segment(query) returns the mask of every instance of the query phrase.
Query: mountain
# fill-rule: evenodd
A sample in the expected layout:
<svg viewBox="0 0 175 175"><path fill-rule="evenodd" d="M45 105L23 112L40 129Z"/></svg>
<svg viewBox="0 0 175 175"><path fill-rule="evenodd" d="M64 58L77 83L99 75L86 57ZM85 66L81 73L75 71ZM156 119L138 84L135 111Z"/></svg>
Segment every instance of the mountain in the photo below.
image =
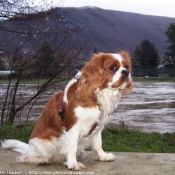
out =
<svg viewBox="0 0 175 175"><path fill-rule="evenodd" d="M165 50L166 52L167 45L166 40L167 42L167 37L165 34L165 32L169 26L169 24L175 22L175 18L164 17L145 15L133 13L100 9L102 8L88 7L81 8L75 8L71 9L70 17L69 21L78 23L84 27L84 30L89 30L92 34L92 41L91 52L93 52L95 48L99 51L104 52L116 52L117 49L123 49L129 51L132 56L134 48L135 50L136 45L140 45L141 41L147 39L152 43L153 43L158 50L161 57L163 57Z"/></svg>
<svg viewBox="0 0 175 175"><path fill-rule="evenodd" d="M26 17L30 19L31 15L27 15L21 18L21 22L19 22L19 28L22 32L26 30L27 26L29 31L34 31L36 34L31 37L24 47L32 48L32 44L37 46L42 38L38 35L39 31L46 31L51 28L53 28L53 31L58 29L54 28L56 21L59 21L60 26L64 28L65 25L72 26L75 24L80 27L79 30L80 33L84 32L87 37L92 41L90 46L89 55L91 55L95 49L99 52L115 52L119 49L128 50L132 56L134 50L143 40L148 39L158 50L162 58L167 47L167 37L165 33L170 24L175 22L175 18L152 16L148 15L144 15L133 13L109 10L105 10L100 8L92 7L83 7L81 8L56 8L52 10L57 12L55 13L61 14L59 19L56 19L59 15L56 16L52 15L48 18L44 16L46 18L41 18L41 22L35 25L35 17L42 17L42 13L45 15L53 14L49 12L47 13L44 12L32 15L34 19L31 23L32 20L26 21ZM12 32L7 32L0 29L0 47L3 46L3 42L9 40L14 37L15 34ZM1 21L0 26L5 22L5 26L9 26L10 30L16 29L16 25L15 20L11 20L7 21ZM15 41L8 44L9 50L15 49L15 44L20 42L17 40L13 40ZM24 34L18 39L21 40L20 43L26 43L22 41L28 36ZM61 31L58 35L62 36ZM66 17L62 16L66 13ZM36 26L36 30L32 25ZM71 49L78 49L75 47Z"/></svg>

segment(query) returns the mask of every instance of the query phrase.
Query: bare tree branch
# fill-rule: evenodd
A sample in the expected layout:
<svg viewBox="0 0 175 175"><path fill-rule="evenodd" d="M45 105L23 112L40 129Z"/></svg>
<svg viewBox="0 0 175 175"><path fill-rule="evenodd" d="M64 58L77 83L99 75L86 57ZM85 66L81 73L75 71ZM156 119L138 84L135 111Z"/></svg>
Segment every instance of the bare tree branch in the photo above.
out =
<svg viewBox="0 0 175 175"><path fill-rule="evenodd" d="M0 113L1 117L1 125L7 122L12 123L15 121L18 113L25 109L29 112L37 102L37 99L58 82L68 78L70 74L80 62L79 60L83 59L88 51L90 44L91 34L87 35L87 31L76 24L69 22L70 8L69 10L58 8L52 9L52 3L47 3L43 0L43 4L37 7L33 4L33 5L26 0L0 0L0 11L0 30L0 34L4 40L0 46L4 48L4 53L9 61L9 68L11 72L15 71L15 74L9 74L6 92L0 97L0 106L2 106ZM21 91L21 87L24 86L27 92L28 84L25 85L26 79L34 84L33 90L33 94L29 96L29 93ZM23 117L27 122L28 118L28 115ZM40 79L44 79L45 80L41 83ZM23 98L23 100L19 101L19 98Z"/></svg>

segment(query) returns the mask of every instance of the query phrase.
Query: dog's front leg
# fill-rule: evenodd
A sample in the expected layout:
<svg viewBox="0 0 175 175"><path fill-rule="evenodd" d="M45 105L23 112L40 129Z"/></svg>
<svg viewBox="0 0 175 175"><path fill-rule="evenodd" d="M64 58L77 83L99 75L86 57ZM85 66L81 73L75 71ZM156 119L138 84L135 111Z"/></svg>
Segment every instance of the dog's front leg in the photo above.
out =
<svg viewBox="0 0 175 175"><path fill-rule="evenodd" d="M67 157L67 162L65 164L67 165L68 169L75 170L81 170L81 168L85 168L85 167L81 162L77 162L76 156L77 148L76 147L72 147L68 152Z"/></svg>
<svg viewBox="0 0 175 175"><path fill-rule="evenodd" d="M111 161L115 159L115 156L111 153L105 153L102 148L102 143L101 134L102 130L101 130L95 134L94 135L92 139L92 145L93 149L96 153L97 155L97 159L99 159L101 161Z"/></svg>
<svg viewBox="0 0 175 175"><path fill-rule="evenodd" d="M66 152L67 152L66 154L67 158L67 162L63 163L69 168L67 169L76 170L81 170L81 168L85 168L85 167L82 163L77 161L76 155L77 153L78 145L79 131L78 133L76 128L76 130L72 129L72 131L68 131L66 134L67 140L66 148L67 146Z"/></svg>

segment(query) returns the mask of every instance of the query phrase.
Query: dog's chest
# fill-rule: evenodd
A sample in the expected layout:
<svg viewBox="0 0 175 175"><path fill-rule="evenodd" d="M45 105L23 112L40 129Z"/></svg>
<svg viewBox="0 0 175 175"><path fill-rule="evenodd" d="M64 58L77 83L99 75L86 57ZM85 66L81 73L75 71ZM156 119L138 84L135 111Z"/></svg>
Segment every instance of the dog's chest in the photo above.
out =
<svg viewBox="0 0 175 175"><path fill-rule="evenodd" d="M104 115L107 115L112 113L117 107L120 100L121 96L120 92L117 90L115 91L108 88L104 89L102 91L98 89L95 91L96 97L97 95L97 100L100 106L100 109Z"/></svg>

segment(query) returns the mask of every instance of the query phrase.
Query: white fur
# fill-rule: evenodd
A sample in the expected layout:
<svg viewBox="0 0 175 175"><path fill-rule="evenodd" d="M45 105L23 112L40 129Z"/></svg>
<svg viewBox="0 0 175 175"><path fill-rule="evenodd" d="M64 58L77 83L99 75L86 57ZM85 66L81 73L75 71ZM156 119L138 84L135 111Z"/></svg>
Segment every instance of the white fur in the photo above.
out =
<svg viewBox="0 0 175 175"><path fill-rule="evenodd" d="M19 162L33 162L38 164L47 163L51 163L57 159L58 159L58 154L60 147L59 149L58 140L56 138L52 138L52 140L51 141L39 139L40 138L34 138L29 141L29 148L26 153L16 158L18 159L15 159Z"/></svg>
<svg viewBox="0 0 175 175"><path fill-rule="evenodd" d="M103 151L102 146L101 132L103 128L93 136L92 141L92 146L97 155L97 159L99 159L101 161L110 161L115 159L115 157L112 153L108 153L108 154Z"/></svg>
<svg viewBox="0 0 175 175"><path fill-rule="evenodd" d="M73 80L69 81L64 90L63 102L64 101L67 105L68 103L67 94L69 87L75 83L76 82L78 81L75 79L71 79Z"/></svg>
<svg viewBox="0 0 175 175"><path fill-rule="evenodd" d="M112 113L114 110L118 105L118 103L121 97L121 95L119 91L120 90L115 89L108 87L110 88L103 89L102 91L97 88L94 93L96 94L99 105L100 103L100 108L103 113L103 119L105 116L108 117L108 114Z"/></svg>
<svg viewBox="0 0 175 175"><path fill-rule="evenodd" d="M29 147L29 145L20 141L11 139L8 139L4 141L1 141L1 146L4 148L10 148L15 151L20 152L18 153L25 154L26 153Z"/></svg>
<svg viewBox="0 0 175 175"><path fill-rule="evenodd" d="M66 86L64 90L64 92L63 101L67 104L68 104L67 93L67 92L70 87L71 86L78 81L78 80L82 73L80 72L82 71L78 71L76 75L75 74L75 78L71 79Z"/></svg>
<svg viewBox="0 0 175 175"><path fill-rule="evenodd" d="M128 70L123 67L120 67L113 77L112 80L111 85L119 80L121 76L121 74L123 70Z"/></svg>
<svg viewBox="0 0 175 175"><path fill-rule="evenodd" d="M81 71L78 71L76 75L75 76L76 81L77 80L81 77L82 73Z"/></svg>
<svg viewBox="0 0 175 175"><path fill-rule="evenodd" d="M122 62L122 58L120 54L110 54L121 63Z"/></svg>
<svg viewBox="0 0 175 175"><path fill-rule="evenodd" d="M92 127L94 123L99 123L100 121L101 112L98 107L90 108L85 108L78 106L80 107L75 108L75 110L74 111L78 119L77 124L81 129L80 136L81 137L86 136L90 130L88 129Z"/></svg>

